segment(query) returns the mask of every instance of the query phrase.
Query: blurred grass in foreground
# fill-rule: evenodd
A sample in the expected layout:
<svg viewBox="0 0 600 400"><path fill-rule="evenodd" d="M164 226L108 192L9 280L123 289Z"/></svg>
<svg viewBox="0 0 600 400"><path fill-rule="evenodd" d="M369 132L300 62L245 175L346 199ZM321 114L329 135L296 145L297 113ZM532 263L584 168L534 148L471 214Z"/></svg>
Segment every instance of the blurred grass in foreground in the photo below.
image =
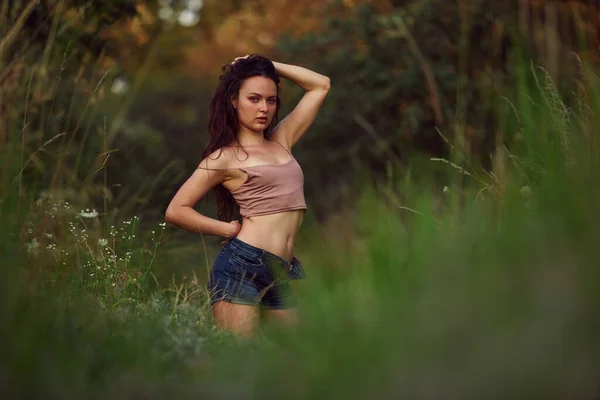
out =
<svg viewBox="0 0 600 400"><path fill-rule="evenodd" d="M468 184L430 193L418 185L402 184L396 190L366 189L358 209L331 229L310 227L302 233L301 257L308 270L308 279L296 285L302 298L302 324L294 333L268 328L249 344L213 330L203 285L196 281L160 289L151 279L162 229L137 231L135 218L112 227L89 210L70 210L68 203L34 202L35 194L19 192L14 180L18 169L5 161L0 206L2 261L0 333L0 397L5 398L132 398L196 397L327 398L551 398L590 399L597 395L600 357L598 305L600 298L598 203L600 88L599 79L586 71L575 85L579 107L567 108L543 70L523 67L514 99L508 99L503 117L520 138L510 151L498 153L504 161L502 174L487 174L448 163L449 170L466 177ZM10 160L6 146L2 161Z"/></svg>
<svg viewBox="0 0 600 400"><path fill-rule="evenodd" d="M317 235L309 252L311 279L302 287L304 324L296 334L281 336L282 347L253 357L236 353L220 360L222 368L237 376L252 375L239 382L254 382L252 395L293 398L323 397L332 398L549 398L590 399L599 396L599 357L600 251L597 239L600 234L600 197L597 131L600 113L599 80L588 74L586 82L577 82L578 108L568 108L561 100L550 79L542 69L523 70L517 92L521 95L513 104L518 127L521 144L513 153L505 152L506 166L502 179L493 174L477 178L477 171L450 167L474 180L467 190L449 187L445 205L433 200L439 195L416 190L408 199L412 212L395 201L382 201L383 193L368 190L355 218L360 235L352 246L330 247L334 241ZM339 272L319 277L319 272L333 268Z"/></svg>

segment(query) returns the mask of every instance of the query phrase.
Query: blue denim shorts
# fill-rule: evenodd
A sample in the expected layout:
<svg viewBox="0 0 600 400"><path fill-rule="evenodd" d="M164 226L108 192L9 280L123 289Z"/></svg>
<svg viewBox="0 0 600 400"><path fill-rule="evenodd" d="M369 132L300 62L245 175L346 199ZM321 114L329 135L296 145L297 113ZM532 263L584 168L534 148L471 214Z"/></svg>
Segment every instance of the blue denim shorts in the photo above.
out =
<svg viewBox="0 0 600 400"><path fill-rule="evenodd" d="M270 309L284 309L296 306L296 300L289 283L290 280L305 278L305 272L299 261L294 257L290 263L274 254L246 243L234 237L225 244L216 258L210 273L208 288L211 299L211 305L219 301L226 301L232 303L257 306Z"/></svg>

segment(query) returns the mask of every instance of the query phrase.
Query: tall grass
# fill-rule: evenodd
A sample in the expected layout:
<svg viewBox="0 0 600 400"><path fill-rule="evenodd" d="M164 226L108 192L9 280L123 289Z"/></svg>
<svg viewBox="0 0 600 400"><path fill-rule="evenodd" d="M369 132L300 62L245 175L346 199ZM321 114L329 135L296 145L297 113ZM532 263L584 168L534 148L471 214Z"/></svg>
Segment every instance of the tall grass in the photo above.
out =
<svg viewBox="0 0 600 400"><path fill-rule="evenodd" d="M266 326L253 341L240 341L214 329L201 277L161 286L153 277L158 265L173 263L176 252L165 253L165 244L175 248L164 225L152 222L145 225L135 215L120 221L85 204L92 190L72 204L60 196L79 183L75 177L64 185L36 186L19 178L28 159L40 168L52 168L36 158L52 135L40 131L36 146L24 136L29 112L20 111L3 146L0 188L0 238L2 273L0 284L0 392L1 398L167 398L249 398L549 398L588 399L598 396L599 352L600 248L597 244L600 196L598 128L600 124L600 80L586 69L572 84L578 102L566 102L544 70L525 62L519 65L518 86L499 113L506 125L498 128L515 139L495 155L506 170L486 172L444 160L450 172L464 175L470 184L459 188L450 183L431 192L416 183L391 184L388 190L367 187L354 212L325 227L313 226L303 232L298 255L307 267L308 279L295 284L301 299L301 324L292 332ZM27 78L17 96L27 106L30 92Z"/></svg>
<svg viewBox="0 0 600 400"><path fill-rule="evenodd" d="M484 178L462 166L454 166L454 171L474 178L457 213L450 198L442 209L431 200L436 194L419 191L408 200L412 213L396 202L382 202L381 192L367 191L356 215L355 227L359 235L352 247L332 247L336 240L319 236L306 250L312 275L302 287L302 325L296 333L277 336L280 346L257 354L233 352L217 360L217 371L227 371L234 386L245 388L247 397L331 398L593 398L598 395L599 318L596 311L600 300L600 251L597 245L600 196L597 132L600 103L598 78L587 74L585 83L577 82L579 108L568 107L544 69L524 65L515 99L508 99L506 118L518 121L514 151L500 149L507 160L507 174L502 182L493 172ZM486 202L481 200L481 189L488 193ZM449 197L456 190L450 186ZM321 273L333 269L335 274Z"/></svg>

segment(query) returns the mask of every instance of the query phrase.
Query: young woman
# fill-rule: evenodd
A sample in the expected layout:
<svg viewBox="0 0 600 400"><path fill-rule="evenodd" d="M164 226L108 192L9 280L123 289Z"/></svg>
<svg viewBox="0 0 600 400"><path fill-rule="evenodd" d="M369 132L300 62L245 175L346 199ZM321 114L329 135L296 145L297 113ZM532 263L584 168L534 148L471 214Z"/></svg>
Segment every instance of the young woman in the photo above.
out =
<svg viewBox="0 0 600 400"><path fill-rule="evenodd" d="M299 261L293 256L295 239L306 209L303 188L304 179L302 171L291 150L313 122L330 88L330 78L304 68L270 61L259 54L236 58L230 65L224 66L220 81L210 105L209 142L198 168L177 192L166 211L166 221L189 231L225 238L224 245L217 256L210 273L209 288L213 313L217 326L244 336L252 335L263 316L286 323L295 322L294 299L288 280L303 278L303 269ZM291 80L306 91L302 99L286 118L278 123L279 99L279 76ZM219 220L210 218L195 211L193 206L212 189L216 191ZM242 223L232 219L238 214L242 216Z"/></svg>

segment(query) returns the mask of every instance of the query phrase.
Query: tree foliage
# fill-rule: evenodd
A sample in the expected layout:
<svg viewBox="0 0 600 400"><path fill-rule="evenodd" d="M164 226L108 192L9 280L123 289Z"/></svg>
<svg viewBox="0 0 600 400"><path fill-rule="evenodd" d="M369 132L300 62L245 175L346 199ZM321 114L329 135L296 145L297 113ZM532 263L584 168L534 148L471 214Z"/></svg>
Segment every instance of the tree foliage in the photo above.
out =
<svg viewBox="0 0 600 400"><path fill-rule="evenodd" d="M42 187L61 185L68 182L77 182L81 177L77 166L83 162L87 138L95 139L101 124L96 125L92 111L95 105L103 97L105 84L109 81L109 61L111 41L103 36L107 28L121 21L130 19L137 14L137 2L130 0L120 0L112 2L92 2L80 0L24 0L20 1L3 1L0 7L1 30L0 47L0 151L10 152L10 146L18 146L21 154L18 175L21 182L34 182ZM98 141L92 140L87 143L98 154L100 146Z"/></svg>
<svg viewBox="0 0 600 400"><path fill-rule="evenodd" d="M307 198L319 215L347 200L343 194L353 195L352 182L358 170L387 181L390 164L406 167L418 155L451 157L445 138L484 168L493 169L492 155L500 145L512 145L515 124L503 127L497 109L510 107L502 97L511 93L516 72L511 56L525 51L554 77L575 72L578 63L564 61L573 50L598 62L598 52L583 53L579 47L580 33L598 48L598 6L583 0L563 2L546 0L511 2L487 0L301 0L204 0L199 24L192 28L163 23L158 12L165 2L134 0L95 2L80 0L2 1L0 8L0 151L8 138L24 131L28 178L66 184L83 179L105 179L98 192L105 198L123 198L160 211L187 173L197 164L206 133L207 106L221 66L234 57L258 51L279 61L305 66L332 77L333 87L323 109L295 153L305 168ZM104 90L119 73L135 84L136 76L142 84L125 96L114 96ZM289 111L302 93L290 83L283 84L284 111ZM43 170L47 160L57 163L59 171ZM185 3L179 0L169 2L175 8ZM62 134L40 152L42 145ZM514 119L509 111L506 120Z"/></svg>
<svg viewBox="0 0 600 400"><path fill-rule="evenodd" d="M526 12L515 2L479 0L449 2L445 0L404 0L400 1L337 1L330 11L322 29L297 37L290 35L278 42L278 54L282 59L308 66L332 77L332 91L317 122L303 141L299 153L303 156L314 198L329 199L340 193L340 187L349 182L359 166L373 172L375 176L386 179L386 167L390 162L402 165L416 152L441 157L451 157L443 135L457 148L484 168L492 168L492 155L499 146L511 145L514 131L499 132L498 108L508 108L503 96L508 95L517 72L512 57L518 52L527 52L541 65L550 65L544 43L537 40L541 32L561 32L558 28L574 24L575 18L558 18L554 27L536 17L540 4L529 4ZM555 53L564 55L580 47L573 36L557 34L554 43L560 47ZM560 6L547 1L545 9ZM329 198L323 188L331 188ZM568 70L568 62L560 68ZM533 29L528 25L537 20Z"/></svg>
<svg viewBox="0 0 600 400"><path fill-rule="evenodd" d="M122 20L132 18L137 15L137 0L118 0L107 2L92 2L85 0L46 0L34 1L22 0L13 2L10 7L4 6L5 11L3 17L4 27L17 28L19 34L15 35L12 47L14 57L33 47L34 52L37 46L45 47L50 43L61 45L70 44L73 52L88 53L97 57L108 48L109 43L102 38L103 30L112 25Z"/></svg>

